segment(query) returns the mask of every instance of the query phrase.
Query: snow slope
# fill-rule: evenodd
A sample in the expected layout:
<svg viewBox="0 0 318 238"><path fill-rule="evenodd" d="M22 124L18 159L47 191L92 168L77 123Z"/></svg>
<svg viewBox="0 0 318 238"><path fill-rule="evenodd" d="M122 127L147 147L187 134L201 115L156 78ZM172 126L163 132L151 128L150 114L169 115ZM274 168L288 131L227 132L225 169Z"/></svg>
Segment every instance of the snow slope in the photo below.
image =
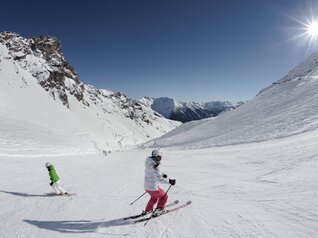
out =
<svg viewBox="0 0 318 238"><path fill-rule="evenodd" d="M254 99L233 111L225 113L219 117L185 124L167 135L142 147L113 153L106 157L100 154L93 146L88 147L89 135L85 134L91 126L91 117L80 113L84 108L69 109L48 97L41 96L44 90L24 90L25 84L22 78L11 78L1 77L0 98L0 127L1 131L0 148L0 237L12 238L27 237L65 238L70 237L128 237L141 238L218 237L295 238L304 237L309 238L318 237L318 178L317 81L316 74L310 74L277 82L263 91ZM176 178L177 183L169 192L169 202L179 198L181 203L191 200L192 204L185 208L150 221L146 226L119 219L142 211L150 196L146 195L133 205L128 205L143 193L144 162L152 149L146 146L162 146L163 158L160 167L169 177ZM44 195L50 192L48 173L44 165L47 160L54 164L61 179L61 185L76 195L69 197L54 197ZM10 75L17 69L14 64L9 64L0 71L1 76ZM40 87L36 81L27 81L28 88ZM75 113L73 117L64 117L64 109ZM76 134L78 126L84 126L84 134ZM20 70L21 77L28 77L28 73ZM103 130L100 125L94 125L95 130ZM312 64L310 72L314 72L316 65ZM133 141L132 136L127 134L127 140ZM47 105L44 111L43 106L39 114L40 105ZM8 64L5 59L0 64ZM168 185L161 185L166 190Z"/></svg>
<svg viewBox="0 0 318 238"><path fill-rule="evenodd" d="M318 73L311 74L300 77L298 75L287 80L277 82L259 93L255 98L234 110L226 112L215 118L211 118L199 121L186 123L178 128L151 142L147 145L160 147L179 146L186 148L199 148L237 144L281 138L302 133L313 130L318 129ZM314 65L310 72L318 71L318 65ZM306 60L307 64L302 66L307 68L310 61ZM312 57L309 59L316 59Z"/></svg>
<svg viewBox="0 0 318 238"><path fill-rule="evenodd" d="M0 236L9 238L18 237L45 237L49 238L72 237L132 237L137 238L150 237L245 237L318 237L318 132L314 131L282 139L259 143L193 150L164 149L161 170L177 180L177 184L169 192L169 201L179 199L181 203L191 199L192 204L183 210L165 215L149 222L145 228L142 224L134 224L123 222L120 218L139 213L144 208L149 197L146 195L133 205L128 205L143 193L143 174L145 157L149 155L151 150L138 150L114 153L107 157L96 155L59 156L46 158L0 157L0 180L5 182L1 184L0 193L1 208L0 213ZM47 161L53 162L65 188L76 195L71 197L45 197L45 193L50 192L48 175L43 163Z"/></svg>

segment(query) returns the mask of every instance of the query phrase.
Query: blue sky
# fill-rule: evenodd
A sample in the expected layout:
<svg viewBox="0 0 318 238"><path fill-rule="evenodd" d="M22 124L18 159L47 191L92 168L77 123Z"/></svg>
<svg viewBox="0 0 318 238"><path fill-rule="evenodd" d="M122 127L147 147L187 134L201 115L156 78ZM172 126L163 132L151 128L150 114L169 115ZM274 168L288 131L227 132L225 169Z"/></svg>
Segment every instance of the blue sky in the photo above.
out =
<svg viewBox="0 0 318 238"><path fill-rule="evenodd" d="M62 42L64 55L77 71L82 82L98 87L123 92L133 98L140 98L144 96L157 97L167 96L181 100L202 102L206 101L223 100L237 101L251 99L263 88L278 80L317 49L316 45L308 46L308 39L300 38L289 40L300 31L301 25L294 20L303 18L312 2L297 0L151 0L138 1L131 0L49 1L16 1L1 2L0 15L0 31L14 31L25 37L33 37L39 35L49 35L58 37Z"/></svg>

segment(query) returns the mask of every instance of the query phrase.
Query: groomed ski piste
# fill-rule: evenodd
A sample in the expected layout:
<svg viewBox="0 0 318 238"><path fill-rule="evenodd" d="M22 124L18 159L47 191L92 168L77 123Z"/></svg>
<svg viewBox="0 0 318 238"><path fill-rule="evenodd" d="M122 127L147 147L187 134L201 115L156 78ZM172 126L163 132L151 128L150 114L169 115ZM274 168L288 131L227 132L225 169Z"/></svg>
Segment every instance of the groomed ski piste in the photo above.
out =
<svg viewBox="0 0 318 238"><path fill-rule="evenodd" d="M105 155L95 148L90 141L81 140L72 133L77 130L76 123L68 131L67 126L58 127L64 119L66 109L54 111L56 122L45 123L37 116L38 111L21 107L32 95L32 91L15 90L24 93L24 99L10 90L9 83L15 83L1 77L0 113L0 237L10 238L33 237L59 238L70 237L132 237L136 238L217 237L318 237L318 87L317 66L309 64L312 68L303 75L297 71L297 77L291 73L285 81L279 81L261 92L258 96L233 111L227 112L215 118L194 122L186 123L162 137L142 145ZM121 218L140 213L144 208L150 196L146 195L132 205L129 204L143 193L144 161L154 148L162 151L163 157L160 169L170 177L175 178L177 182L168 192L169 202L179 200L181 204L192 200L191 205L181 209L150 220L146 226L141 222L136 224ZM61 180L61 185L74 196L47 196L51 191L49 177L44 164L48 161L53 163ZM49 106L49 99L40 102ZM162 189L167 189L169 185L162 185ZM54 126L49 134L50 125ZM43 114L47 108L43 106ZM9 97L10 92L15 96Z"/></svg>
<svg viewBox="0 0 318 238"><path fill-rule="evenodd" d="M192 150L165 149L161 169L169 175L177 179L177 183L169 192L169 202L179 198L180 203L191 200L192 204L184 209L161 216L148 222L146 227L143 223L135 224L120 220L120 218L140 213L149 198L147 194L131 206L129 204L143 193L143 174L145 157L151 152L146 149L121 152L107 157L98 154L92 155L42 157L1 157L0 180L2 181L0 194L1 206L0 216L1 220L0 229L1 237L106 237L119 237L123 236L134 237L316 237L318 233L318 181L317 177L318 161L318 133L314 131L287 138L264 142L222 147ZM67 190L77 194L70 197L47 197L42 195L50 191L48 175L44 165L47 160L54 163L63 185Z"/></svg>

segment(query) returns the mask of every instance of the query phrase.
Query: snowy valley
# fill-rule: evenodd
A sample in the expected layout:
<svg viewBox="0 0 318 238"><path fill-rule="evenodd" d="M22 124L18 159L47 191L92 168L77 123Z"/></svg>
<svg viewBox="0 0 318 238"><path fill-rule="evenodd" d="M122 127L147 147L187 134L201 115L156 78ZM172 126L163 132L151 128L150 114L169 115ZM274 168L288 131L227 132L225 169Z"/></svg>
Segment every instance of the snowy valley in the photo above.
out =
<svg viewBox="0 0 318 238"><path fill-rule="evenodd" d="M0 237L45 237L49 238L70 237L172 237L311 237L318 237L318 74L318 54L314 54L284 77L263 90L253 99L233 110L225 112L216 117L182 124L169 120L154 112L148 104L128 99L123 95L81 84L76 75L59 52L53 42L46 51L41 50L42 40L26 40L10 34L0 36L0 175L1 184L0 191ZM141 213L149 198L147 194L132 206L128 205L143 193L144 161L154 148L160 148L163 154L160 170L178 181L168 192L169 201L180 200L180 204L190 200L192 205L149 221L147 226L120 218ZM44 165L48 161L54 163L63 185L73 196L52 197L45 194L51 192L47 171ZM68 79L63 81L47 80L52 73ZM113 151L105 157L102 152ZM169 187L163 184L165 190Z"/></svg>

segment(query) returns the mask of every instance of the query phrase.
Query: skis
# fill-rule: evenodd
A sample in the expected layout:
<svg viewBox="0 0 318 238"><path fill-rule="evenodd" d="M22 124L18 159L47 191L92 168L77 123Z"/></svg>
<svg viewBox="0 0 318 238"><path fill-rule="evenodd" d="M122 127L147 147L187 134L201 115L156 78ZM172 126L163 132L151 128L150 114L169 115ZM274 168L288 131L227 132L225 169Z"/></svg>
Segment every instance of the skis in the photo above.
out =
<svg viewBox="0 0 318 238"><path fill-rule="evenodd" d="M123 220L134 219L145 216L151 214L149 213L147 214L140 214L127 217L123 218ZM171 203L166 205L166 207L170 207L179 203L179 200L175 200L175 201Z"/></svg>
<svg viewBox="0 0 318 238"><path fill-rule="evenodd" d="M166 205L165 207L170 207L179 203L179 200L175 200L175 201Z"/></svg>
<svg viewBox="0 0 318 238"><path fill-rule="evenodd" d="M145 218L137 219L139 220L134 220L134 223L145 222L145 226L149 220L152 219L153 219L166 214L171 212L176 211L187 206L191 204L191 201L189 201L187 202L186 203L176 207L169 209L165 209L161 212L163 213L158 214L157 216L153 216Z"/></svg>
<svg viewBox="0 0 318 238"><path fill-rule="evenodd" d="M70 196L77 195L72 193L58 194L53 192L51 193L45 193L44 196L53 196L51 197L57 196L61 197L66 196Z"/></svg>

